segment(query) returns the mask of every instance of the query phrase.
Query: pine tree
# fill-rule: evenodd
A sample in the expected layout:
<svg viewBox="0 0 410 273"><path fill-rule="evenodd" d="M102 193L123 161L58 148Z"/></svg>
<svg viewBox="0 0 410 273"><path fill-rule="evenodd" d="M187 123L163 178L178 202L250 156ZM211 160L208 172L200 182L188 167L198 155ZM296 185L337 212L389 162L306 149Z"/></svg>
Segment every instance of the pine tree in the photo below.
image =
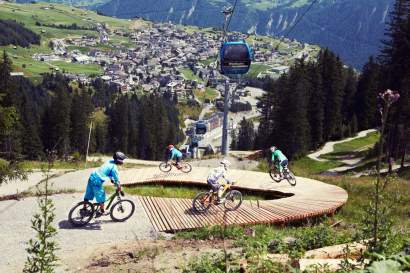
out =
<svg viewBox="0 0 410 273"><path fill-rule="evenodd" d="M0 141L1 141L7 138L17 122L18 115L16 109L13 107L2 107L2 98L0 95ZM10 180L19 179L26 179L26 174L19 164L15 162L9 162L0 158L0 185ZM11 159L8 155L3 153L2 156L7 159Z"/></svg>
<svg viewBox="0 0 410 273"><path fill-rule="evenodd" d="M359 130L363 130L375 127L377 125L378 119L377 107L376 102L377 95L380 90L380 85L379 80L381 77L380 66L374 62L372 56L364 67L362 73L359 78L357 90L355 110L359 123Z"/></svg>
<svg viewBox="0 0 410 273"><path fill-rule="evenodd" d="M267 147L271 144L269 138L272 133L273 121L272 123L273 117L272 117L274 108L275 110L274 101L275 103L276 86L275 81L269 80L264 88L267 91L259 98L258 105L261 109L261 113L260 122L255 140L255 147L259 149L263 149Z"/></svg>
<svg viewBox="0 0 410 273"><path fill-rule="evenodd" d="M310 98L309 101L308 112L310 131L310 137L311 149L315 149L319 147L324 141L323 135L324 117L324 97L322 84L322 80L319 68L316 64L310 63L307 68L308 78L311 87L308 94Z"/></svg>
<svg viewBox="0 0 410 273"><path fill-rule="evenodd" d="M326 100L325 109L324 134L324 140L337 139L342 138L342 118L343 88L343 84L342 71L343 67L338 57L337 57L327 49L320 53L319 62L323 83L324 96Z"/></svg>
<svg viewBox="0 0 410 273"><path fill-rule="evenodd" d="M310 125L307 117L308 109L309 96L308 92L311 88L307 76L307 68L303 60L298 63L290 70L285 89L285 93L280 94L283 98L281 102L282 106L278 118L275 122L279 122L279 134L278 136L280 139L277 144L290 158L301 155L308 151L310 144Z"/></svg>
<svg viewBox="0 0 410 273"><path fill-rule="evenodd" d="M248 121L244 117L239 124L239 129L237 145L237 149L240 150L252 150L254 146L254 142L255 134L254 127L252 121Z"/></svg>
<svg viewBox="0 0 410 273"><path fill-rule="evenodd" d="M129 103L127 97L120 97L111 108L108 113L110 122L109 123L109 130L108 135L109 133L111 147L111 151L119 150L125 153L129 152L128 151L129 121L129 107L128 109Z"/></svg>
<svg viewBox="0 0 410 273"><path fill-rule="evenodd" d="M11 78L10 73L12 70L12 63L4 49L2 59L0 63L0 94L6 94L9 92L11 83ZM7 101L3 103L10 103Z"/></svg>
<svg viewBox="0 0 410 273"><path fill-rule="evenodd" d="M356 133L355 128L357 125L352 124L355 113L355 100L357 89L357 80L356 75L353 69L348 69L346 72L346 77L344 89L344 95L342 107L343 121L343 125L346 129L346 131L342 133L344 137L349 137Z"/></svg>
<svg viewBox="0 0 410 273"><path fill-rule="evenodd" d="M27 159L32 160L39 160L44 157L43 148L42 142L40 136L40 130L38 120L36 119L35 112L33 108L27 99L24 105L22 114L22 121L21 119L22 125L22 152Z"/></svg>
<svg viewBox="0 0 410 273"><path fill-rule="evenodd" d="M238 142L235 130L231 130L230 137L231 135L231 139L230 150L237 150L237 142Z"/></svg>
<svg viewBox="0 0 410 273"><path fill-rule="evenodd" d="M70 121L71 99L70 95L67 90L65 85L61 83L57 83L54 90L54 96L51 100L50 104L47 108L43 118L43 130L42 134L43 144L46 149L51 150L55 148L60 156L67 156L70 151Z"/></svg>
<svg viewBox="0 0 410 273"><path fill-rule="evenodd" d="M0 133L0 150L3 154L8 160L16 160L21 158L21 126L20 121L19 110L16 106L16 104L13 100L16 88L13 83L10 74L12 70L12 63L5 51L3 51L3 55L0 64L0 105L4 107L4 111L10 114L11 109L13 113L15 112L13 119L13 126L12 130L8 130ZM10 122L10 117L5 117L3 121L9 120Z"/></svg>
<svg viewBox="0 0 410 273"><path fill-rule="evenodd" d="M85 156L88 139L90 121L91 115L93 111L93 106L91 102L91 98L86 90L76 90L73 95L72 99L70 116L71 122L70 134L71 150L79 153Z"/></svg>
<svg viewBox="0 0 410 273"><path fill-rule="evenodd" d="M396 90L400 90L402 80L404 79L410 69L410 24L409 22L410 18L410 1L406 0L396 0L392 11L390 15L390 20L388 24L386 35L388 37L386 41L384 41L384 47L379 58L383 66L384 72L385 73L384 78L388 86L382 86Z"/></svg>

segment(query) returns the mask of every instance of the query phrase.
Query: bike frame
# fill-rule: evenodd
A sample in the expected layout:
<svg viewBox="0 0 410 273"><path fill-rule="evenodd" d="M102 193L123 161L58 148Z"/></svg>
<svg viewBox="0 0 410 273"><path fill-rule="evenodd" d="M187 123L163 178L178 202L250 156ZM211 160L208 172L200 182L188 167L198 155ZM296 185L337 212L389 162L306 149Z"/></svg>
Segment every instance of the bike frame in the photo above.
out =
<svg viewBox="0 0 410 273"><path fill-rule="evenodd" d="M278 164L275 163L273 164L271 169L275 171L276 173L283 174L288 174L289 169L287 164L286 167L283 167L283 171L281 173L280 170L280 166L279 168ZM285 171L286 169L286 173Z"/></svg>
<svg viewBox="0 0 410 273"><path fill-rule="evenodd" d="M223 196L226 192L228 190L231 188L231 184L225 183L221 185L223 188L222 195L220 196ZM211 189L212 193L213 196L217 196L218 192L216 190L216 192Z"/></svg>
<svg viewBox="0 0 410 273"><path fill-rule="evenodd" d="M104 208L108 210L112 204L114 200L116 197L120 197L120 193L117 189L104 203L105 205L108 202L107 206ZM98 207L99 203L93 203L93 205Z"/></svg>

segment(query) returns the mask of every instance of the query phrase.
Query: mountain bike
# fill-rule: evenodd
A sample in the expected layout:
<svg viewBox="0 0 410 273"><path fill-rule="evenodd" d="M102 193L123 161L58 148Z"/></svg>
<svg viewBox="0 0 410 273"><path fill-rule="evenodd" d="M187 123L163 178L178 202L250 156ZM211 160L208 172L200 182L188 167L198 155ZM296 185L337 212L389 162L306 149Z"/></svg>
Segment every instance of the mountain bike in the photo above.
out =
<svg viewBox="0 0 410 273"><path fill-rule="evenodd" d="M218 192L212 189L207 192L201 192L197 194L193 200L193 210L199 213L203 213L209 210L212 205L216 205L223 204L225 208L229 211L233 211L239 208L242 203L243 199L241 191L231 189L231 185L234 183L226 183L220 186L223 187L222 197L225 196L225 197L221 203L218 202Z"/></svg>
<svg viewBox="0 0 410 273"><path fill-rule="evenodd" d="M179 168L177 167L177 163L174 161L166 161L159 164L159 169L163 172L170 172L173 166L174 166L178 169L185 173L189 173L192 169L192 166L188 163L184 161L181 161L179 164L180 167Z"/></svg>
<svg viewBox="0 0 410 273"><path fill-rule="evenodd" d="M116 191L104 202L109 204L106 207L107 212L110 208L109 214L112 220L117 222L121 222L125 221L130 218L133 214L135 210L135 204L131 200L125 199L121 199L121 196L124 196L124 192L117 186ZM83 226L90 222L97 214L101 214L100 207L98 203L92 203L88 201L81 201L74 206L70 211L68 217L70 223L74 226L78 227ZM118 201L113 201L116 199Z"/></svg>
<svg viewBox="0 0 410 273"><path fill-rule="evenodd" d="M289 166L284 166L283 169L282 174L282 178L281 175L278 164L275 162L272 166L269 172L270 177L276 182L278 183L282 181L284 179L286 179L291 186L295 186L296 184L296 178L294 174L292 173L288 167Z"/></svg>

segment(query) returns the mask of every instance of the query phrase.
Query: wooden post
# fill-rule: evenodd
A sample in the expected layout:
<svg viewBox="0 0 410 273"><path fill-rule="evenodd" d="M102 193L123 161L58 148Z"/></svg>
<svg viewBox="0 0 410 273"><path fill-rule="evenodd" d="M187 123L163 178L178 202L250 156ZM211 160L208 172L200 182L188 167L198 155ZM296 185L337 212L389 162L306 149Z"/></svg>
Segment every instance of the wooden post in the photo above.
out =
<svg viewBox="0 0 410 273"><path fill-rule="evenodd" d="M93 123L91 121L90 126L90 127L88 139L86 154L85 163L85 168L87 167L87 163L89 150L90 142L91 135Z"/></svg>

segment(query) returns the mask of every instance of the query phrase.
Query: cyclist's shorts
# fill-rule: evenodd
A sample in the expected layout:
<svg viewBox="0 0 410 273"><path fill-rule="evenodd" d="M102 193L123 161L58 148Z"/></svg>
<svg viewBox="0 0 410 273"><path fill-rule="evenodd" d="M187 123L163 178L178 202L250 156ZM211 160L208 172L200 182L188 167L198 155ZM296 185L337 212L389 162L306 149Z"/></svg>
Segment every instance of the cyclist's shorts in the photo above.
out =
<svg viewBox="0 0 410 273"><path fill-rule="evenodd" d="M207 180L207 184L210 185L213 191L216 192L219 190L220 186L220 184L216 181L211 180Z"/></svg>
<svg viewBox="0 0 410 273"><path fill-rule="evenodd" d="M282 167L286 167L288 164L288 160L286 159L282 161L280 162L282 163L280 163Z"/></svg>
<svg viewBox="0 0 410 273"><path fill-rule="evenodd" d="M84 200L92 201L95 198L98 203L104 203L106 199L105 192L103 187L103 183L99 181L95 180L90 177L90 178L87 185L86 192L84 198Z"/></svg>

